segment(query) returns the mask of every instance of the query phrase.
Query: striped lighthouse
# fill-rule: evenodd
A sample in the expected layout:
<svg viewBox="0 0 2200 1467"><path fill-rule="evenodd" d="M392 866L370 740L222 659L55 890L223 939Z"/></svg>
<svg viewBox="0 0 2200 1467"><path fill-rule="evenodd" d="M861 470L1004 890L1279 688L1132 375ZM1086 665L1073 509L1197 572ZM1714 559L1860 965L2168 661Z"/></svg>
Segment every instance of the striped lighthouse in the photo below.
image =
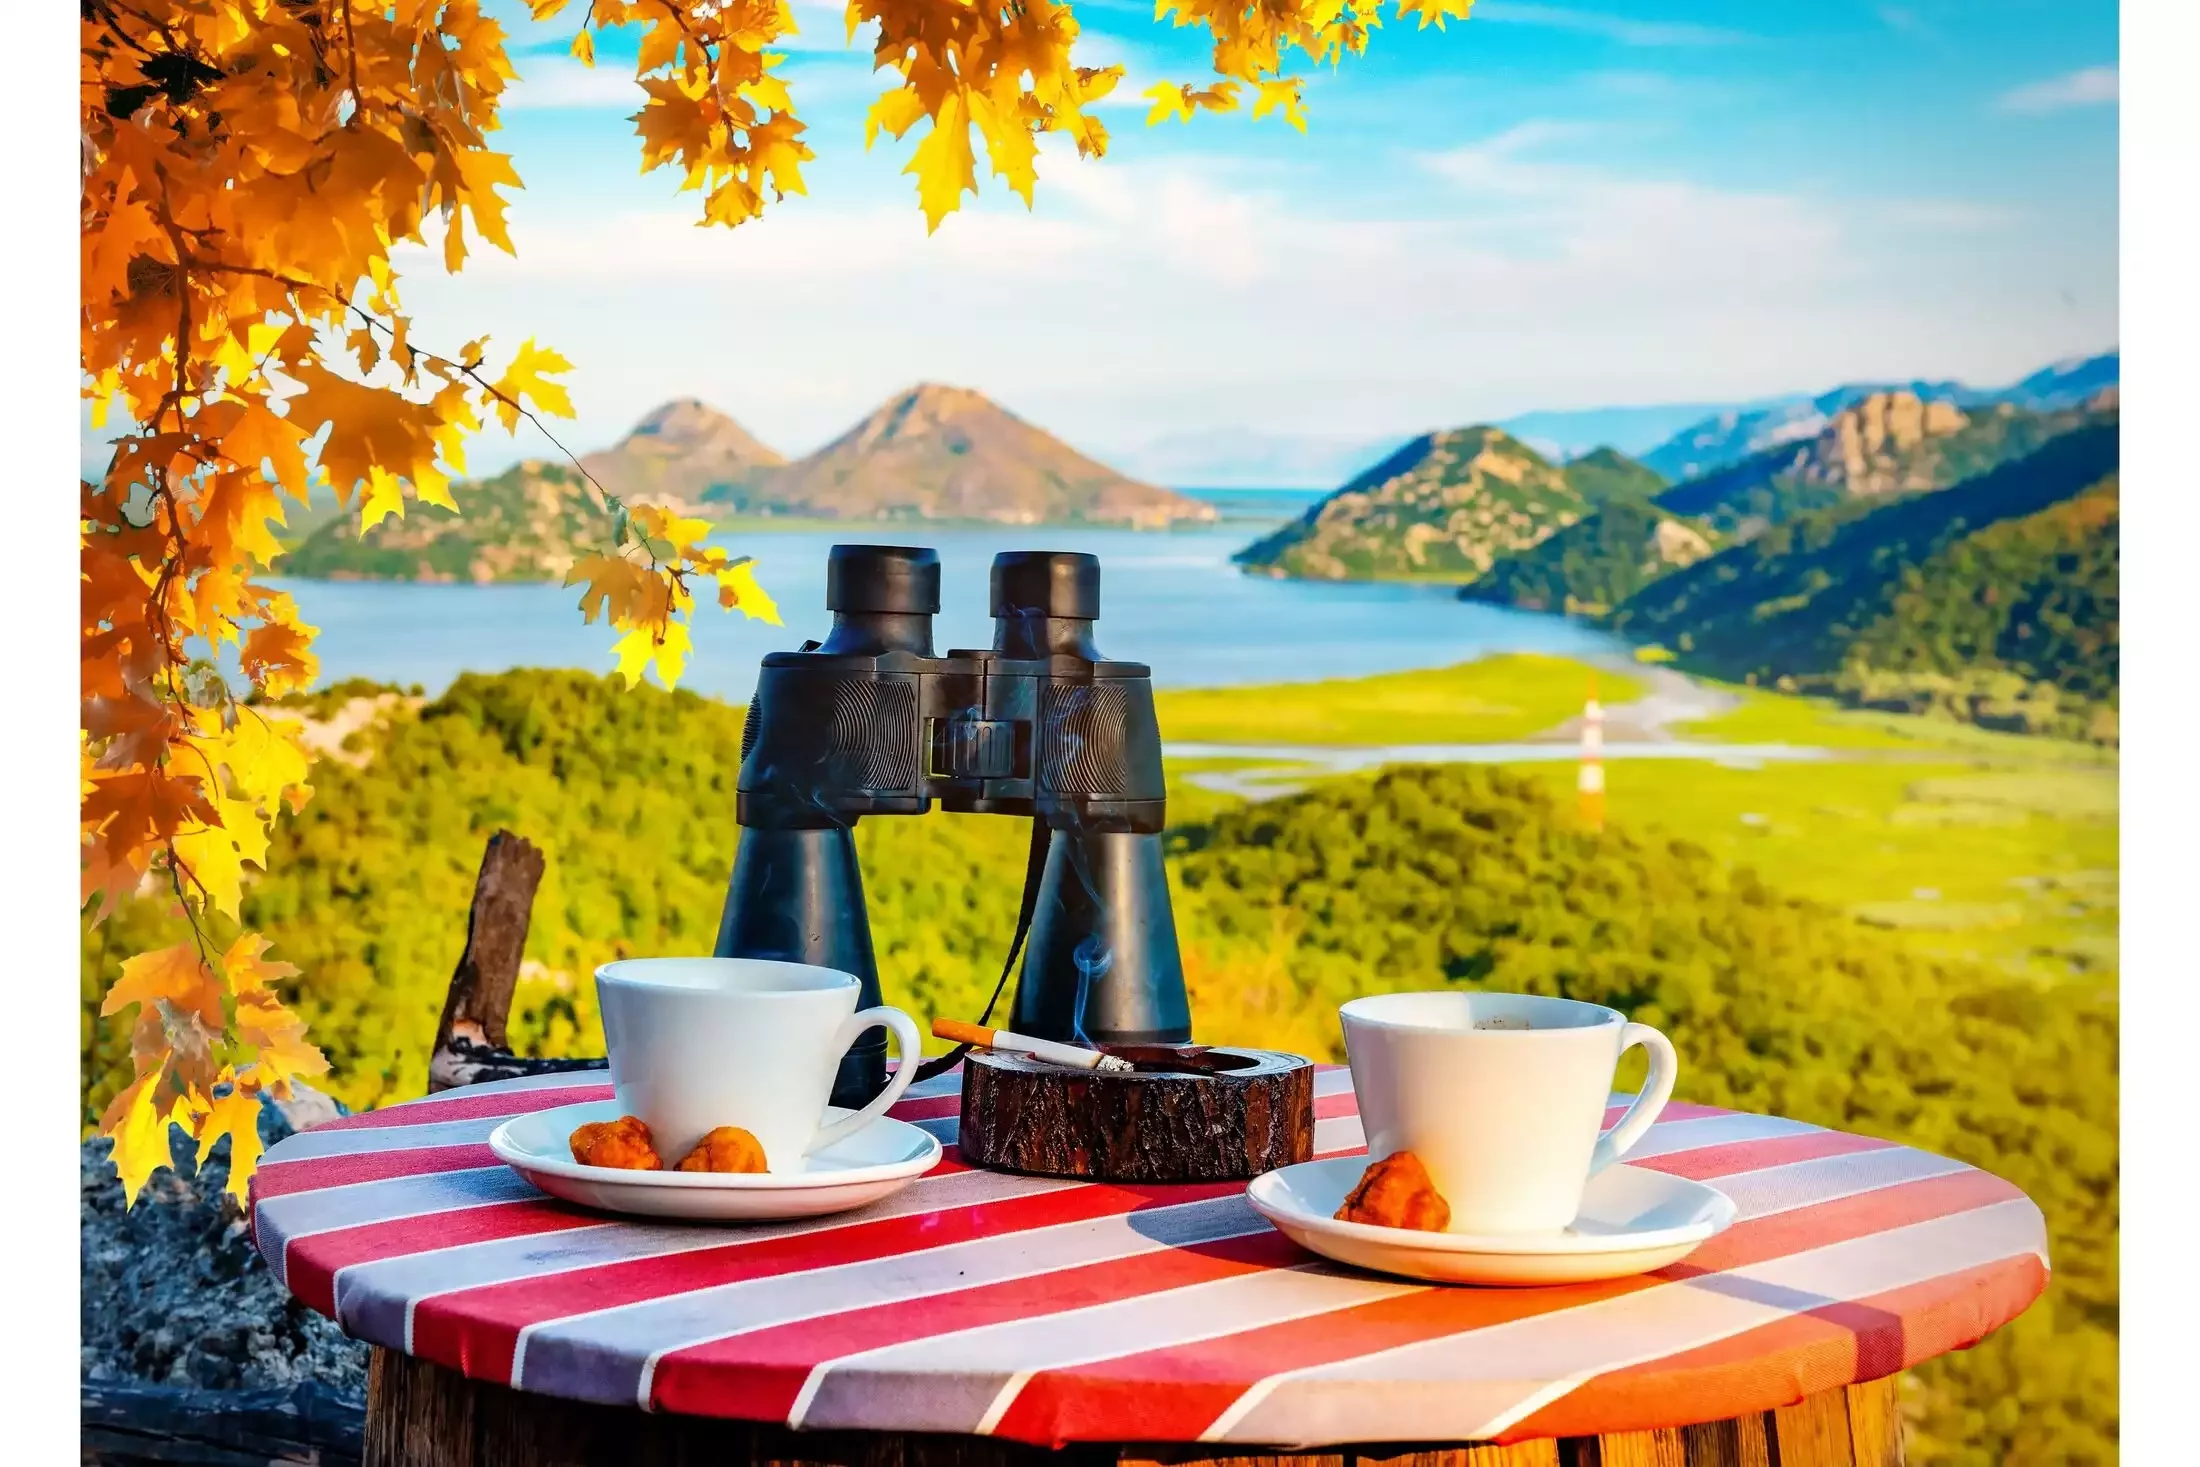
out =
<svg viewBox="0 0 2200 1467"><path fill-rule="evenodd" d="M1604 826L1605 786L1602 759L1603 731L1603 712L1597 694L1596 679L1592 673L1581 723L1581 752L1577 787L1582 821L1587 830L1601 832Z"/></svg>

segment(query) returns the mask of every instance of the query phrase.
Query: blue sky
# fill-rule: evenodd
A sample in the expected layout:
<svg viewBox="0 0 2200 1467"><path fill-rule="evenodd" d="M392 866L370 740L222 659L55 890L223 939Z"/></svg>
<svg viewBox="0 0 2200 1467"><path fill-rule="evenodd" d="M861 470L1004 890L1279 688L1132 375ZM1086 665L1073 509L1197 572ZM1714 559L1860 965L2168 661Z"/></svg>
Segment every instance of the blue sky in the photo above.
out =
<svg viewBox="0 0 2200 1467"><path fill-rule="evenodd" d="M927 239L897 144L862 150L862 114L879 89L863 41L847 51L838 7L795 0L805 35L785 68L815 149L808 190L735 232L694 228L698 202L666 174L641 176L630 122L638 94L608 41L592 74L564 55L571 19L538 28L512 0L493 0L522 54L502 138L527 186L511 210L517 261L481 253L456 280L412 254L405 286L419 339L456 343L488 331L505 351L532 335L575 360L573 445L606 444L667 396L700 395L790 454L811 450L909 382L973 385L1089 452L1156 475L1185 445L1279 437L1369 440L1545 408L1748 398L1864 377L1953 377L1987 385L2117 341L2117 13L2112 3L1987 0L1533 4L1486 0L1447 32L1383 29L1367 54L1313 80L1309 133L1237 115L1147 129L1139 89L1203 75L1198 33L1159 26L1136 0L1089 0L1078 8L1091 60L1128 65L1104 162L1045 152L1035 210L981 176L981 198ZM546 446L489 435L472 452L477 472Z"/></svg>

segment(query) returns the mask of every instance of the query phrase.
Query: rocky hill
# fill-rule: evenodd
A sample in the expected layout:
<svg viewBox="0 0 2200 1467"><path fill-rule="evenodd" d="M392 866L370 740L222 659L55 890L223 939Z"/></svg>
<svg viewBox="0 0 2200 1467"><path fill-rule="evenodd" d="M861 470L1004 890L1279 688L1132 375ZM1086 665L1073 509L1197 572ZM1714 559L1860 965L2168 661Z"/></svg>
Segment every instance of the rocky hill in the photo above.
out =
<svg viewBox="0 0 2200 1467"><path fill-rule="evenodd" d="M1135 481L1099 463L970 389L922 383L891 399L823 449L760 478L753 495L786 512L846 519L976 520L1012 524L1083 522L1155 527L1215 519L1214 507L1164 488Z"/></svg>
<svg viewBox="0 0 2200 1467"><path fill-rule="evenodd" d="M1634 462L1606 449L1562 468L1500 429L1486 425L1434 433L1416 439L1325 498L1304 516L1238 553L1238 564L1274 575L1316 579L1425 578L1473 581L1505 555L1527 549L1584 518L1612 494L1649 480Z"/></svg>
<svg viewBox="0 0 2200 1467"><path fill-rule="evenodd" d="M1975 388L1956 381L1862 382L1845 384L1817 394L1785 396L1725 410L1684 427L1643 455L1644 463L1675 481L1699 477L1733 465L1756 453L1819 435L1837 413L1874 394L1907 392L1929 401L1946 401L1968 411L2005 404L2034 411L2055 411L2075 407L2119 381L2120 355L2114 352L2057 362L2002 388Z"/></svg>
<svg viewBox="0 0 2200 1467"><path fill-rule="evenodd" d="M1711 555L1715 541L1704 528L1665 513L1639 497L1626 497L1607 504L1604 508L1522 552L1500 559L1478 580L1462 589L1460 598L1530 610L1597 616L1607 613L1657 578Z"/></svg>
<svg viewBox="0 0 2200 1467"><path fill-rule="evenodd" d="M2004 404L1968 412L1947 401L1926 399L1904 391L1872 394L1838 411L1813 436L1756 454L1731 467L1681 484L1659 495L1657 503L1671 513L1703 519L1721 532L1745 539L1801 513L1859 499L1944 488L2031 451L2094 414L2087 408L2044 414Z"/></svg>
<svg viewBox="0 0 2200 1467"><path fill-rule="evenodd" d="M1145 528L1216 519L1213 505L1123 477L967 389L923 385L897 397L820 451L790 464L731 418L692 398L666 403L611 448L584 455L581 462L599 484L630 501L662 504L703 515L794 515L862 522L918 520L1122 524ZM362 537L356 514L330 511L279 561L279 573L308 578L501 581L561 579L577 558L608 544L609 526L583 474L567 465L534 459L456 489L463 514L411 502L403 519L383 519Z"/></svg>
<svg viewBox="0 0 2200 1467"><path fill-rule="evenodd" d="M1980 696L2009 705L1988 720L2068 732L2072 708L2114 702L2118 675L2117 510L2118 424L2109 417L2087 423L1950 488L1879 504L1866 497L1809 512L1644 587L1616 609L1610 622L1629 636L1673 649L1688 664L1715 675L1846 694L1853 700L1908 706L1917 699L1977 718Z"/></svg>
<svg viewBox="0 0 2200 1467"><path fill-rule="evenodd" d="M738 501L768 470L784 463L784 457L755 438L739 422L694 398L680 398L656 408L614 447L585 455L580 460L592 477L614 493L632 501L687 507L709 499Z"/></svg>

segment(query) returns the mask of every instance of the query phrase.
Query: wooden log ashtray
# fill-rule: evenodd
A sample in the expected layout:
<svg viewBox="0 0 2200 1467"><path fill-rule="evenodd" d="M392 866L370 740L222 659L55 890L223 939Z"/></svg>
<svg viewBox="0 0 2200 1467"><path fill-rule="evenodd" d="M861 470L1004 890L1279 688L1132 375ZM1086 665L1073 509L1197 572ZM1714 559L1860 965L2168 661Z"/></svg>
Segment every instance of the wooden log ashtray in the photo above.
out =
<svg viewBox="0 0 2200 1467"><path fill-rule="evenodd" d="M1313 1158L1313 1064L1306 1057L1274 1051L1217 1047L1205 1052L1217 1061L1213 1070L1109 1072L1052 1064L1007 1051L973 1051L965 1058L958 1146L964 1160L979 1166L1036 1175L1115 1181L1172 1182L1239 1180Z"/></svg>

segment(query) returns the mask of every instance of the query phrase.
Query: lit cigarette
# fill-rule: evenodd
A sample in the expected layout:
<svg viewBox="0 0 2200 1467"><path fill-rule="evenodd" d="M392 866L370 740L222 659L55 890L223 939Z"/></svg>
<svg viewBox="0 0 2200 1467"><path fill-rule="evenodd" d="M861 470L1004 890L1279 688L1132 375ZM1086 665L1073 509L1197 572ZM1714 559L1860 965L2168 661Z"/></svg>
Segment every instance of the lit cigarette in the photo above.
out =
<svg viewBox="0 0 2200 1467"><path fill-rule="evenodd" d="M949 1019L936 1019L931 1026L934 1036L954 1042L1006 1052L1020 1052L1048 1062L1066 1066L1112 1073L1131 1072L1135 1067L1129 1062L1096 1050Z"/></svg>

